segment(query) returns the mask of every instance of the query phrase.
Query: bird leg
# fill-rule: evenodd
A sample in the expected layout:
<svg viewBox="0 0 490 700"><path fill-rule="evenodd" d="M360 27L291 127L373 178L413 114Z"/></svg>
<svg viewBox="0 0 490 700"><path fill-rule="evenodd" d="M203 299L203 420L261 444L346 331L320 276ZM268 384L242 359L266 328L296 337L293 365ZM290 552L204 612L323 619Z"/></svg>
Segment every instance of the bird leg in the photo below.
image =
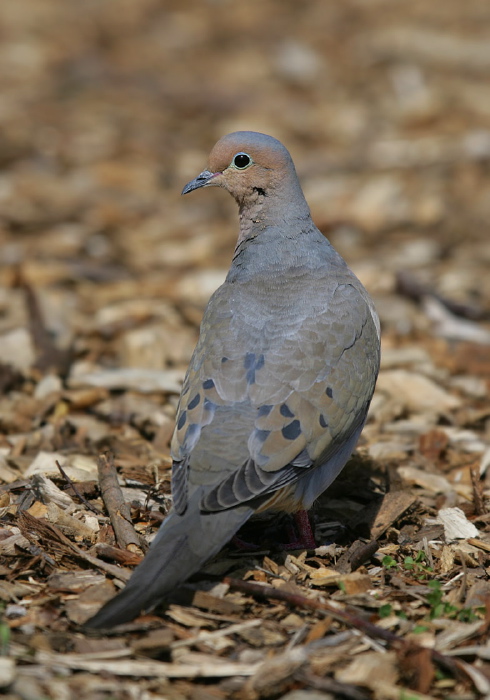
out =
<svg viewBox="0 0 490 700"><path fill-rule="evenodd" d="M308 513L306 510L301 510L291 515L294 521L289 523L286 529L288 541L284 543L278 544L275 548L286 550L310 549L315 549L317 545L313 533ZM261 549L260 545L252 542L237 535L235 535L230 542L240 551L248 551L252 552Z"/></svg>
<svg viewBox="0 0 490 700"><path fill-rule="evenodd" d="M306 510L300 510L293 514L294 523L296 528L291 523L288 528L288 533L291 540L282 546L287 550L304 549L315 549L317 545L314 537L308 513Z"/></svg>

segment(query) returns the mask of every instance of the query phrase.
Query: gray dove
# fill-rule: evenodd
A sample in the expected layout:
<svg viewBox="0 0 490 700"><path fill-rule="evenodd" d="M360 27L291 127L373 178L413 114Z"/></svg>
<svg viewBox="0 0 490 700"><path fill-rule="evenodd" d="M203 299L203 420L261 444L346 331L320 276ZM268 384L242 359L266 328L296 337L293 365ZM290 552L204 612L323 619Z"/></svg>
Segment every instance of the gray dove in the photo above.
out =
<svg viewBox="0 0 490 700"><path fill-rule="evenodd" d="M253 514L267 510L295 512L303 539L296 544L312 546L312 534L304 513L339 474L354 449L364 425L377 378L380 354L380 331L377 313L364 287L312 221L289 151L276 139L263 134L243 131L227 135L214 146L206 169L184 187L183 194L205 187L224 187L239 205L239 235L229 272L223 285L212 295L204 314L199 337L182 389L171 448L173 506L141 564L136 569L124 590L107 603L85 626L100 629L129 621L143 610L150 610L215 555Z"/></svg>

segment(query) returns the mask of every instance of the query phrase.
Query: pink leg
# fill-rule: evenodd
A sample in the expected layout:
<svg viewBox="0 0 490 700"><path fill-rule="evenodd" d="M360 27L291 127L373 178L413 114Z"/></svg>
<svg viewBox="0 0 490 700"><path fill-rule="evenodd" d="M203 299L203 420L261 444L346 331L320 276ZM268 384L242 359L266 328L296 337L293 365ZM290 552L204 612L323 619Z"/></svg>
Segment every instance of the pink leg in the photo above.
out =
<svg viewBox="0 0 490 700"><path fill-rule="evenodd" d="M302 549L316 549L316 544L308 513L306 510L301 510L293 514L294 521L296 525L297 533L292 526L288 529L291 540L283 546L287 550Z"/></svg>
<svg viewBox="0 0 490 700"><path fill-rule="evenodd" d="M283 544L278 544L277 547L284 550L313 549L317 548L308 513L306 510L301 510L293 514L294 524L291 522L287 528L287 533L289 541ZM261 546L243 539L236 534L231 541L238 550L245 551L255 551L260 549Z"/></svg>

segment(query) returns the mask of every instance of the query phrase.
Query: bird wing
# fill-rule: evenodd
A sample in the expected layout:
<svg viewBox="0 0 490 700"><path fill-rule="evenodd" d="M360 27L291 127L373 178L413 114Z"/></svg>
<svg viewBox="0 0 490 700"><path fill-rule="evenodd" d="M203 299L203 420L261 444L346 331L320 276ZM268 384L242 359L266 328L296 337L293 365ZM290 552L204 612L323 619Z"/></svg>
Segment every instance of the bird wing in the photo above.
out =
<svg viewBox="0 0 490 700"><path fill-rule="evenodd" d="M232 415L247 447L245 460L237 442L228 445L228 467L219 471L213 470L212 480L203 490L201 508L206 512L219 511L267 496L304 475L308 469L323 465L364 419L374 387L379 359L379 334L372 306L356 283L338 283L324 302L312 301L311 308L268 323L271 327L251 328L234 317L227 303L211 304L211 321L204 320L201 335L185 381L177 416L177 424L172 443L174 462L172 484L176 512L184 512L186 505L186 485L193 451L203 442L210 453L222 451L223 432L219 427L225 411L228 424ZM243 458L236 465L234 451ZM193 470L205 468L197 460ZM283 329L278 334L274 324ZM212 324L212 335L206 331Z"/></svg>

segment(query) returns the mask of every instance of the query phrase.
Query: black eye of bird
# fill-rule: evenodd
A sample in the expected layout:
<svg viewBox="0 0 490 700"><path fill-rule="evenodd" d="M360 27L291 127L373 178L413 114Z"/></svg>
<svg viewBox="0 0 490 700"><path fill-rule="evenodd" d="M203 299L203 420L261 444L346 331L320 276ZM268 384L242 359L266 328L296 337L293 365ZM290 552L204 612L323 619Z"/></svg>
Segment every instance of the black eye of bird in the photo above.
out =
<svg viewBox="0 0 490 700"><path fill-rule="evenodd" d="M252 161L251 160L250 156L244 153L239 153L234 157L233 162L234 166L239 169L244 169L250 165Z"/></svg>

